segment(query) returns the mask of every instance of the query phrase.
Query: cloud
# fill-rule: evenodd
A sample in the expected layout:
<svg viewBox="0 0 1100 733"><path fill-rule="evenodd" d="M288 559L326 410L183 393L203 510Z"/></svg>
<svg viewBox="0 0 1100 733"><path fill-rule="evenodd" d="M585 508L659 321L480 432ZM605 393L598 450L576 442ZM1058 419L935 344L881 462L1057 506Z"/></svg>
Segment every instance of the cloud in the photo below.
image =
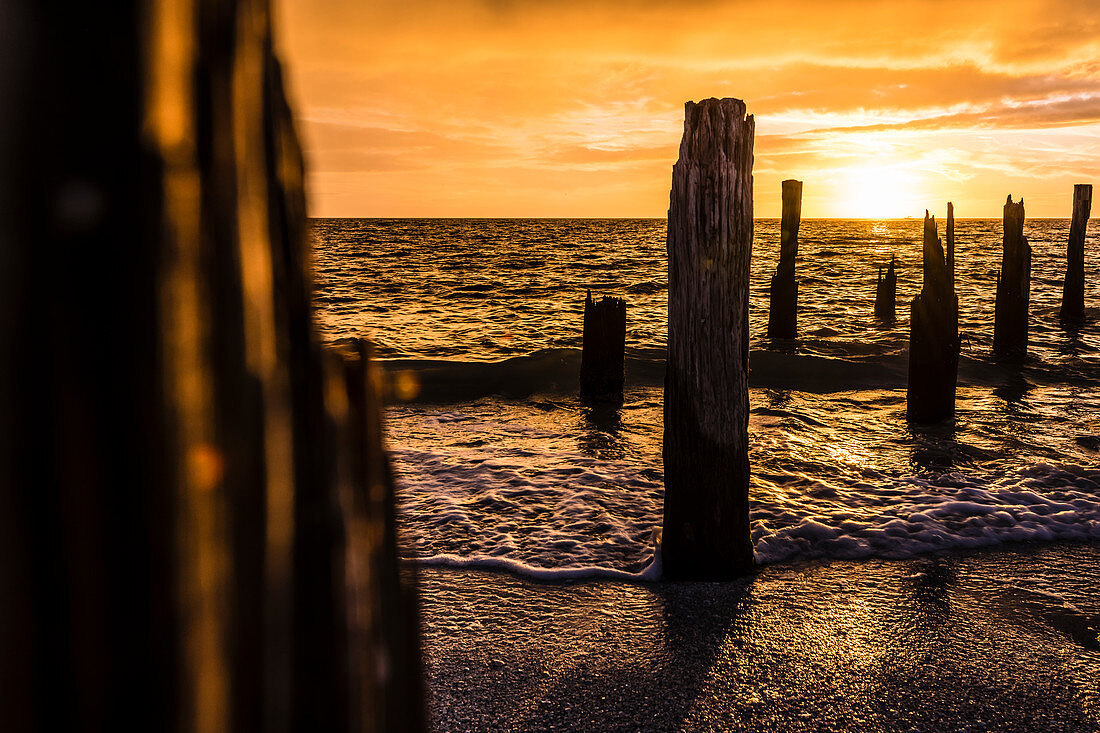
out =
<svg viewBox="0 0 1100 733"><path fill-rule="evenodd" d="M676 149L673 145L641 147L631 147L616 149L603 149L580 145L563 146L551 152L543 158L548 162L575 165L599 165L657 161L665 163L676 156Z"/></svg>
<svg viewBox="0 0 1100 733"><path fill-rule="evenodd" d="M902 122L820 128L807 131L806 135L879 132L883 131L965 129L969 130L1012 129L1037 129L1089 125L1100 121L1100 93L1064 98L1047 99L1006 102L964 112L923 117Z"/></svg>
<svg viewBox="0 0 1100 733"><path fill-rule="evenodd" d="M311 211L324 214L434 213L664 215L669 175L682 130L683 101L713 96L743 97L757 120L756 159L758 214L778 210L778 181L794 175L810 182L852 180L851 171L878 164L912 177L912 195L937 196L950 186L959 200L986 201L986 191L1017 183L1019 170L1035 174L1025 183L1053 202L1070 181L1094 171L1100 155L1093 130L1100 114L1100 18L1084 3L1062 0L888 1L750 0L389 0L330 0L322 7L300 0L284 0L279 25L311 169ZM807 203L808 217L842 210L843 190Z"/></svg>

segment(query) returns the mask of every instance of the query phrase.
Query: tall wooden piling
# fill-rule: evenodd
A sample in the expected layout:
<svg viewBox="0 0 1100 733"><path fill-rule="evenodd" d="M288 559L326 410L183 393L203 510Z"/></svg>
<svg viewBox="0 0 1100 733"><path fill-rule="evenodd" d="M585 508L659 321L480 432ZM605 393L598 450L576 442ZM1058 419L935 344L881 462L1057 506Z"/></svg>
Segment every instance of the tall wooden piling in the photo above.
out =
<svg viewBox="0 0 1100 733"><path fill-rule="evenodd" d="M668 348L664 409L664 459L665 479L663 551L664 575L670 579L722 579L742 575L754 566L748 519L748 398L749 276L753 229L752 180L754 121L743 101L729 98L686 103L684 132L678 160L673 169L667 236L669 267Z"/></svg>
<svg viewBox="0 0 1100 733"><path fill-rule="evenodd" d="M626 320L626 304L624 299L607 297L594 301L589 290L586 295L584 311L583 338L580 378L580 395L583 399L592 401L621 402L623 398Z"/></svg>
<svg viewBox="0 0 1100 733"><path fill-rule="evenodd" d="M883 277L882 268L879 268L876 290L875 307L875 318L885 323L892 323L896 321L896 287L897 279L896 274L895 259L892 255L885 277Z"/></svg>
<svg viewBox="0 0 1100 733"><path fill-rule="evenodd" d="M1026 355L1028 338L1028 316L1032 249L1022 233L1025 215L1023 199L1014 204L1009 194L1003 211L1003 246L1001 270L998 274L996 295L993 351L997 356L1018 358Z"/></svg>
<svg viewBox="0 0 1100 733"><path fill-rule="evenodd" d="M924 424L936 422L954 415L955 398L960 342L958 330L958 301L944 249L937 233L935 219L926 211L923 234L922 256L923 264L923 283L921 292L911 302L910 339L907 399L907 414L910 421Z"/></svg>
<svg viewBox="0 0 1100 733"><path fill-rule="evenodd" d="M948 202L947 207L946 241L947 245L946 255L948 272L953 284L955 277L955 248L956 244L955 233L955 225L954 208L952 202Z"/></svg>
<svg viewBox="0 0 1100 733"><path fill-rule="evenodd" d="M798 246L802 193L802 182L797 180L784 180L782 184L782 213L780 239L780 259L776 271L771 280L768 331L768 338L795 338L797 334L797 302L798 290L795 268Z"/></svg>
<svg viewBox="0 0 1100 733"><path fill-rule="evenodd" d="M1092 184L1076 184L1074 188L1073 211L1067 251L1067 261L1060 315L1061 321L1066 324L1079 324L1085 320L1084 289L1084 258L1086 229L1091 210L1092 192Z"/></svg>

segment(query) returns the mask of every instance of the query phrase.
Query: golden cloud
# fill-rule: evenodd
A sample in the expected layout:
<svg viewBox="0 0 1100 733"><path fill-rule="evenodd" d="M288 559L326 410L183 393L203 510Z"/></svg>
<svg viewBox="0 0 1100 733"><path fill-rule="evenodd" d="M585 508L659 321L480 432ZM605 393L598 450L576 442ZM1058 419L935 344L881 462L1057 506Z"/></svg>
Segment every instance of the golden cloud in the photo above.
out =
<svg viewBox="0 0 1100 733"><path fill-rule="evenodd" d="M907 180L899 207L950 197L976 215L996 215L1008 189L1028 197L1030 215L1065 216L1071 184L1095 174L1100 156L1096 130L1100 108L1100 19L1084 3L1055 0L832 2L745 0L674 2L655 0L413 0L373 2L331 0L322 6L286 0L279 27L311 166L310 205L316 215L662 216L682 125L683 101L712 96L743 97L757 119L756 212L764 217L778 212L780 179L794 176L806 180L806 216L852 215L853 181Z"/></svg>

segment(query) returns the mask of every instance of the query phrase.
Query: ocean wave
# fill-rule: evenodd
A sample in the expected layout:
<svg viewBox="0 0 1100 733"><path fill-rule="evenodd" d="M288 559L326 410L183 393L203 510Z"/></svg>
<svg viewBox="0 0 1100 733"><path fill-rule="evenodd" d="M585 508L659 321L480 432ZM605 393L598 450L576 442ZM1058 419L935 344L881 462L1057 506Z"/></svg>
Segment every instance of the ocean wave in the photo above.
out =
<svg viewBox="0 0 1100 733"><path fill-rule="evenodd" d="M598 566L585 566L541 567L506 557L492 556L475 556L467 557L451 554L443 554L411 559L415 564L432 567L471 568L475 569L501 571L537 580L548 581L585 580L609 580L633 582L655 582L661 579L662 568L659 548L657 548L652 561L641 571L633 572Z"/></svg>
<svg viewBox="0 0 1100 733"><path fill-rule="evenodd" d="M609 459L569 451L568 425L561 424L561 411L552 402L541 425L509 414L448 412L420 418L419 430L445 430L450 443L444 450L393 450L398 475L404 477L400 497L407 556L425 564L495 569L544 580L588 578L647 580L659 575L655 538L661 524L664 487L659 460L626 456ZM801 473L789 462L781 473L764 466L754 470L750 495L751 535L758 564L828 559L903 558L930 552L976 548L1014 542L1100 540L1100 469L1093 465L1041 463L1017 469L988 466L914 475L891 475L867 469L862 480L840 475L825 479L820 466L805 464ZM762 406L753 412L765 419L785 419L785 410Z"/></svg>
<svg viewBox="0 0 1100 733"><path fill-rule="evenodd" d="M418 386L412 401L431 403L456 403L494 395L519 398L541 393L572 393L578 389L581 349L553 348L496 361L387 359L381 363L389 373L401 372ZM836 345L837 356L827 356L759 349L750 351L749 386L812 393L827 393L871 389L899 390L907 387L908 353L904 349L868 355L868 344L853 343L848 350L843 343ZM979 357L963 354L960 359L958 386L1016 387L1025 388L1030 384L1058 384L1099 385L1100 377L1093 368L1033 363L1024 365L999 363L991 357ZM628 348L625 361L626 388L663 384L665 351L658 348Z"/></svg>
<svg viewBox="0 0 1100 733"><path fill-rule="evenodd" d="M462 564L554 579L585 576L634 578L651 567L663 500L661 449L667 313L665 222L656 221L332 221L317 221L318 326L330 341L355 335L374 339L402 395L413 395L414 403L393 403L387 409L387 429L401 483L405 555L432 564ZM773 342L766 338L769 284L779 251L779 221L758 221L750 277L750 461L753 473L752 532L761 564L819 558L889 557L1006 542L1096 538L1098 489L1100 290L1087 291L1090 322L1077 330L1063 327L1058 318L1068 221L1029 221L1027 233L1034 249L1028 358L1017 364L999 363L991 356L996 278L1001 256L1001 220L960 220L956 280L962 341L955 421L928 427L911 426L905 419L909 302L920 288L920 221L802 221L799 267L799 339ZM622 408L594 407L577 400L585 291L627 298L626 400ZM898 322L883 325L872 318L877 269L897 255Z"/></svg>

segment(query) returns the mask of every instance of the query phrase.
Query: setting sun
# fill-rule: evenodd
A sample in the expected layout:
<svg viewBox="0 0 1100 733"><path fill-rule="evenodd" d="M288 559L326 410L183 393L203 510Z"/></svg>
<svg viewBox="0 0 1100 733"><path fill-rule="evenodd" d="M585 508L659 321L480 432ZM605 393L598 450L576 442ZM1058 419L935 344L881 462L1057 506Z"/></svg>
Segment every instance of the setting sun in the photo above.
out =
<svg viewBox="0 0 1100 733"><path fill-rule="evenodd" d="M668 209L667 184L682 129L684 102L713 96L742 98L756 121L755 212L758 217L778 217L780 181L791 178L805 181L804 217L918 216L933 202L952 200L969 216L997 216L1008 191L1025 195L1031 216L1066 216L1066 187L1100 173L1100 71L1088 61L1098 55L1093 14L1088 4L979 0L953 6L947 15L936 0L820 3L798 0L782 10L766 0L535 2L519 0L384 0L368 3L334 0L320 13L308 0L285 0L280 24L309 167L310 212L316 216L663 217ZM914 28L935 17L933 32L914 43Z"/></svg>
<svg viewBox="0 0 1100 733"><path fill-rule="evenodd" d="M829 208L829 214L835 217L880 219L901 218L913 215L928 203L917 195L917 178L901 166L883 166L879 167L858 167L840 171L841 185L837 187L834 201Z"/></svg>

